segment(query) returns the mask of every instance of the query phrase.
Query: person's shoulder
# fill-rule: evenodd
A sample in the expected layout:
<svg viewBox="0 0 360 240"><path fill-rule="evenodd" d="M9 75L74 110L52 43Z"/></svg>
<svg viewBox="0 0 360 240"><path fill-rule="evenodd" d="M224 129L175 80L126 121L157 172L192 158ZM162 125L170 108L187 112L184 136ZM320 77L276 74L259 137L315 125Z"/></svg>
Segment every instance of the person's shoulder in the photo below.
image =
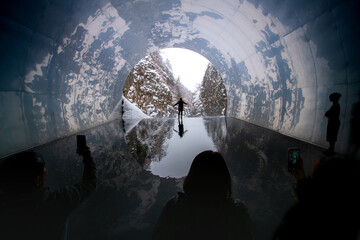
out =
<svg viewBox="0 0 360 240"><path fill-rule="evenodd" d="M167 212L177 212L184 204L184 197L185 197L184 193L179 192L177 195L168 200L164 208L164 211Z"/></svg>
<svg viewBox="0 0 360 240"><path fill-rule="evenodd" d="M228 201L228 210L235 215L239 215L248 214L248 209L245 204L241 201L237 199L232 199Z"/></svg>
<svg viewBox="0 0 360 240"><path fill-rule="evenodd" d="M0 200L6 199L7 195L5 192L0 189Z"/></svg>
<svg viewBox="0 0 360 240"><path fill-rule="evenodd" d="M176 196L172 197L167 203L167 205L171 206L175 206L183 203L185 199L185 194L181 192L178 192Z"/></svg>
<svg viewBox="0 0 360 240"><path fill-rule="evenodd" d="M47 202L61 202L67 199L72 198L73 192L80 192L76 189L76 185L69 185L71 186L66 186L58 188L56 188L46 187L40 190L39 190L38 194L41 195L42 201Z"/></svg>
<svg viewBox="0 0 360 240"><path fill-rule="evenodd" d="M40 205L41 204L45 202L50 202L54 200L52 199L55 199L57 194L57 190L50 187L43 187L43 188L36 190L32 195L32 199L37 199L37 201Z"/></svg>
<svg viewBox="0 0 360 240"><path fill-rule="evenodd" d="M7 207L6 206L6 205L8 201L8 197L6 193L0 190L0 210Z"/></svg>
<svg viewBox="0 0 360 240"><path fill-rule="evenodd" d="M227 217L228 215L229 230L231 235L231 239L253 239L256 229L256 227L250 215L246 206L242 201L238 200L230 200L229 202L228 213ZM239 226L243 226L240 229Z"/></svg>
<svg viewBox="0 0 360 240"><path fill-rule="evenodd" d="M242 209L247 209L244 203L238 199L232 199L230 200L230 204L232 204L235 208Z"/></svg>

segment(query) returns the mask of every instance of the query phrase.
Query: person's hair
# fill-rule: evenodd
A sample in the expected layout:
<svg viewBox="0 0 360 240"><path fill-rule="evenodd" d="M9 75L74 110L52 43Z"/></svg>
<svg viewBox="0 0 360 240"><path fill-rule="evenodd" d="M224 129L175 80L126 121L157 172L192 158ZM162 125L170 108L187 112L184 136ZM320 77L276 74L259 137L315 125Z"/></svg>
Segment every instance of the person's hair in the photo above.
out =
<svg viewBox="0 0 360 240"><path fill-rule="evenodd" d="M214 200L226 200L232 198L232 194L231 177L225 161L223 157L220 153L211 151L204 151L197 155L194 159L191 165L189 172L184 181L183 188L184 191L187 196L195 198L204 197L209 197Z"/></svg>
<svg viewBox="0 0 360 240"><path fill-rule="evenodd" d="M342 95L339 93L335 92L331 94L330 94L329 98L331 102L338 102Z"/></svg>
<svg viewBox="0 0 360 240"><path fill-rule="evenodd" d="M354 192L354 190L359 188L359 163L355 160L350 158L344 157L335 156L331 157L328 157L321 160L318 165L312 176L313 184L316 189L316 193L325 197L330 197L340 196L346 198L345 196Z"/></svg>
<svg viewBox="0 0 360 240"><path fill-rule="evenodd" d="M13 155L9 157L4 160L0 167L0 189L5 192L10 193L22 193L31 192L34 188L35 180L37 176L42 176L44 173L45 162L41 156L35 152L31 151L26 151Z"/></svg>

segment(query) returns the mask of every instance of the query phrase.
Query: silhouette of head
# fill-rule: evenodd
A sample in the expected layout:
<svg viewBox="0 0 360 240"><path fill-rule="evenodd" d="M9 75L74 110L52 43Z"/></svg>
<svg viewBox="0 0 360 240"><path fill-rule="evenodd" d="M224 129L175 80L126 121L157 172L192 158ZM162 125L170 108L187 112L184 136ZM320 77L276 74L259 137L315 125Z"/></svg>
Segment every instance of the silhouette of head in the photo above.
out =
<svg viewBox="0 0 360 240"><path fill-rule="evenodd" d="M359 215L360 213L359 182L359 162L355 159L345 158L337 156L318 159L308 186L307 185L306 197L299 201L294 207L290 209L273 239L355 239L358 234L360 225Z"/></svg>
<svg viewBox="0 0 360 240"><path fill-rule="evenodd" d="M34 152L28 151L30 152L22 152L14 155L4 160L0 168L0 189L8 193L25 193L30 192L39 187L42 187L45 181L46 174L45 163L42 157L38 154Z"/></svg>
<svg viewBox="0 0 360 240"><path fill-rule="evenodd" d="M346 199L349 198L345 196L351 195L357 191L353 191L359 188L359 164L354 160L349 158L345 158L337 156L330 157L324 158L318 161L317 166L313 169L312 178L313 187L316 189L315 193L321 197L325 198L331 196L332 198L339 197Z"/></svg>
<svg viewBox="0 0 360 240"><path fill-rule="evenodd" d="M197 155L193 161L188 174L184 182L183 189L186 195L193 198L206 198L209 200L218 200L223 201L232 198L232 194L231 179L230 174L224 159L220 153L211 151L204 151Z"/></svg>
<svg viewBox="0 0 360 240"><path fill-rule="evenodd" d="M329 98L331 102L338 102L340 98L342 95L339 93L335 92L335 93L330 94Z"/></svg>

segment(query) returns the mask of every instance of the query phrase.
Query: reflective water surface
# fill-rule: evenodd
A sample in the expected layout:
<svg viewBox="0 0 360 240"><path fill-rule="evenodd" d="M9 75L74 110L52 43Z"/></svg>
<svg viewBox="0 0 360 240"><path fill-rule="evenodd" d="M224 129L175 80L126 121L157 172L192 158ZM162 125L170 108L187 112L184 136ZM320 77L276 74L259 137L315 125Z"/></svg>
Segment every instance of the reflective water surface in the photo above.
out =
<svg viewBox="0 0 360 240"><path fill-rule="evenodd" d="M98 167L98 187L92 196L71 215L69 226L69 239L151 239L151 234L162 209L168 200L181 190L182 183L194 156L205 149L213 149L218 151L224 156L232 176L234 197L245 203L256 225L256 240L269 239L286 211L295 201L292 191L294 182L286 170L286 156L288 147L300 147L301 155L305 162L305 168L309 172L313 158L321 153L322 149L263 128L232 118L185 118L183 124L183 134L180 138L178 121L173 119L149 119L133 123L117 120L97 127L84 132ZM70 136L36 148L44 157L48 171L48 185L55 187L73 184L80 180L82 172L82 163L76 152L76 136Z"/></svg>
<svg viewBox="0 0 360 240"><path fill-rule="evenodd" d="M204 121L202 118L188 118L181 122L176 119L144 119L128 132L125 133L125 140L130 150L138 162L143 165L145 169L161 177L169 177L180 178L186 176L189 170L192 161L197 154L205 150L217 150L211 138L205 128Z"/></svg>

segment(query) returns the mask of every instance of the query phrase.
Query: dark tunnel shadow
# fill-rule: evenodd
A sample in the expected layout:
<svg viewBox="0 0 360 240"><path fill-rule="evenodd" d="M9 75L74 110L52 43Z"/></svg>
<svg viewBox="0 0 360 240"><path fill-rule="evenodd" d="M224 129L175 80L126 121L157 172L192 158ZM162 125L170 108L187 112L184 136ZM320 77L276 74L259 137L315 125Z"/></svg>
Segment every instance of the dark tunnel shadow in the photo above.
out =
<svg viewBox="0 0 360 240"><path fill-rule="evenodd" d="M351 114L350 133L349 156L355 157L359 154L360 144L360 91L358 94L358 100L352 105Z"/></svg>

